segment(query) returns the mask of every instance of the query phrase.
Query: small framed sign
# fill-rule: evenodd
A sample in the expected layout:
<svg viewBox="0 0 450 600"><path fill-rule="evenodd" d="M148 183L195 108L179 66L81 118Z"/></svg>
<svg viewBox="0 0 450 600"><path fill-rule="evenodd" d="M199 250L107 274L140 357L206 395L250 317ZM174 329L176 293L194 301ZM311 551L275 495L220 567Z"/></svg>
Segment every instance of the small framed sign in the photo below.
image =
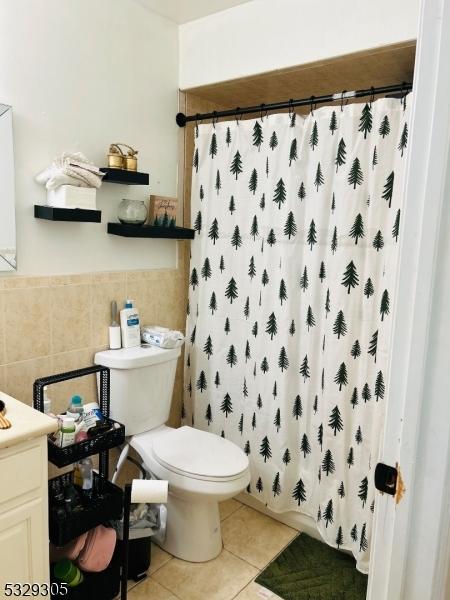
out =
<svg viewBox="0 0 450 600"><path fill-rule="evenodd" d="M176 227L176 219L178 202L177 198L150 195L148 224L150 225L166 227Z"/></svg>

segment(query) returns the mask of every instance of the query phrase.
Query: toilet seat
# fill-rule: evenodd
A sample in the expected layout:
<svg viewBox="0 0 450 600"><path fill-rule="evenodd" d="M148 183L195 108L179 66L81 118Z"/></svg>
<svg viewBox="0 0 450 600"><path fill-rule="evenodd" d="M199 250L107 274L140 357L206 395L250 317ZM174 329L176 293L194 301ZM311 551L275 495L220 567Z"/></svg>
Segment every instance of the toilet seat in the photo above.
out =
<svg viewBox="0 0 450 600"><path fill-rule="evenodd" d="M166 430L163 435L156 435L152 432L146 432L132 437L130 443L140 454L148 465L154 460L169 471L188 478L210 481L231 481L239 479L248 469L248 459L241 449L231 442L217 435L185 426L178 429Z"/></svg>
<svg viewBox="0 0 450 600"><path fill-rule="evenodd" d="M156 541L164 550L181 559L191 562L202 562L211 560L219 555L222 549L219 503L235 496L244 490L250 483L250 470L247 456L238 446L219 436L189 427L173 429L164 425L152 430L131 436L128 441L141 457L145 469L152 478L168 481L167 526L164 540Z"/></svg>

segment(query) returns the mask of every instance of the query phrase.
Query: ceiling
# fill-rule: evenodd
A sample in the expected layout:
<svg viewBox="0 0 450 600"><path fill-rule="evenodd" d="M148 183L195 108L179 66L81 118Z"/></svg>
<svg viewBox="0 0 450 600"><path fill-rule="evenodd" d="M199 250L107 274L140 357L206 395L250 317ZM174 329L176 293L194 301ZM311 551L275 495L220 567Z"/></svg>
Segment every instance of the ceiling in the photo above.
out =
<svg viewBox="0 0 450 600"><path fill-rule="evenodd" d="M157 13L179 24L198 19L208 15L222 11L247 2L252 0L138 0L140 4Z"/></svg>

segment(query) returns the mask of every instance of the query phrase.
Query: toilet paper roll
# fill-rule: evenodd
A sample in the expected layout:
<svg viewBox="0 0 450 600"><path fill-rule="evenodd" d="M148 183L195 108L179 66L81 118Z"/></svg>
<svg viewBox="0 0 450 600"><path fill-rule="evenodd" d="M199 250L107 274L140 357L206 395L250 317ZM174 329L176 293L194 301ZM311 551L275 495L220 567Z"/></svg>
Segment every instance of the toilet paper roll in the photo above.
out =
<svg viewBox="0 0 450 600"><path fill-rule="evenodd" d="M131 500L132 503L166 503L168 495L168 481L158 480L149 480L135 479L132 481Z"/></svg>

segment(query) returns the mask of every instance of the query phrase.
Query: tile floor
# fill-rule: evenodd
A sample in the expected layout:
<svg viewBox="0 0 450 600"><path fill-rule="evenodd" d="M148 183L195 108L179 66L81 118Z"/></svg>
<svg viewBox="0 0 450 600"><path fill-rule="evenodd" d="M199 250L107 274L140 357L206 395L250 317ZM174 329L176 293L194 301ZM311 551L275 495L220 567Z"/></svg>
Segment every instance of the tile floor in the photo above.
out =
<svg viewBox="0 0 450 600"><path fill-rule="evenodd" d="M233 499L220 504L224 549L215 560L199 564L186 562L173 557L156 546L152 546L152 559L149 578L137 584L130 582L128 598L134 600L278 600L278 596L254 582L259 573L270 563L299 532L274 520Z"/></svg>

